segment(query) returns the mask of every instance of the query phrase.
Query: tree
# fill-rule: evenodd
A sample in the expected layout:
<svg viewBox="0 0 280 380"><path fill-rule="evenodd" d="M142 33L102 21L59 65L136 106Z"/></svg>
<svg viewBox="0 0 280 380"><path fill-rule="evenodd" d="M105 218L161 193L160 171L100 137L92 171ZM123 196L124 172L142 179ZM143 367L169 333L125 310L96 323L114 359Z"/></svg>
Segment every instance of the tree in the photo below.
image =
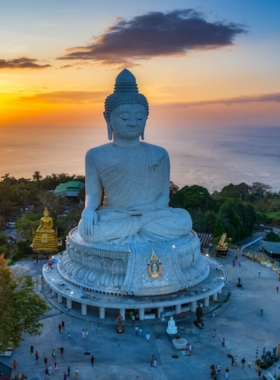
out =
<svg viewBox="0 0 280 380"><path fill-rule="evenodd" d="M34 181L36 181L38 185L39 183L39 182L42 178L42 174L41 176L40 171L35 171L32 177Z"/></svg>
<svg viewBox="0 0 280 380"><path fill-rule="evenodd" d="M0 255L0 337L0 341L4 350L10 346L18 347L23 338L22 337L23 333L28 333L32 335L40 335L42 325L38 319L50 309L39 295L34 292L33 287L34 284L32 280L31 276L23 276L16 278L7 265L7 260L5 260L3 255Z"/></svg>
<svg viewBox="0 0 280 380"><path fill-rule="evenodd" d="M183 208L189 211L192 209L203 210L201 211L214 210L216 205L214 200L209 193L207 189L201 186L195 185L190 186L186 186L179 190L173 197L170 203L172 207L176 207Z"/></svg>

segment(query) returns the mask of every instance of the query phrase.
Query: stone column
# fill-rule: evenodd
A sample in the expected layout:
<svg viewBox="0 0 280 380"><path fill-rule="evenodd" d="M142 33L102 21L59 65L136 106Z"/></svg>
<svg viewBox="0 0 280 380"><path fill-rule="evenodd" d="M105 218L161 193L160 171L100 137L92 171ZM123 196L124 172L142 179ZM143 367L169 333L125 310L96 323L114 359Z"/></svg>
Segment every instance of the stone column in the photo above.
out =
<svg viewBox="0 0 280 380"><path fill-rule="evenodd" d="M194 301L192 302L191 303L191 310L192 312L196 312L197 303L198 302Z"/></svg>
<svg viewBox="0 0 280 380"><path fill-rule="evenodd" d="M120 308L119 313L120 315L123 319L124 322L125 318L125 308Z"/></svg>
<svg viewBox="0 0 280 380"><path fill-rule="evenodd" d="M63 298L61 294L59 294L57 295L58 303L62 303L63 302Z"/></svg>
<svg viewBox="0 0 280 380"><path fill-rule="evenodd" d="M209 296L205 298L204 301L204 307L208 307L209 305Z"/></svg>
<svg viewBox="0 0 280 380"><path fill-rule="evenodd" d="M72 300L68 298L66 300L66 305L68 309L72 309Z"/></svg>
<svg viewBox="0 0 280 380"><path fill-rule="evenodd" d="M157 317L160 318L161 318L161 313L163 312L164 308L162 307L158 307L157 312Z"/></svg>
<svg viewBox="0 0 280 380"><path fill-rule="evenodd" d="M218 295L217 297L217 293L215 293L215 295L214 293L212 297L213 301L217 301Z"/></svg>
<svg viewBox="0 0 280 380"><path fill-rule="evenodd" d="M145 309L143 308L139 308L139 320L144 320L145 318Z"/></svg>
<svg viewBox="0 0 280 380"><path fill-rule="evenodd" d="M87 304L82 303L81 306L81 314L83 315L87 315Z"/></svg>
<svg viewBox="0 0 280 380"><path fill-rule="evenodd" d="M99 307L99 318L101 319L105 319L105 308L103 307Z"/></svg>
<svg viewBox="0 0 280 380"><path fill-rule="evenodd" d="M175 314L177 314L181 313L181 303L180 305L176 305L175 308Z"/></svg>
<svg viewBox="0 0 280 380"><path fill-rule="evenodd" d="M222 289L218 291L218 294L222 294Z"/></svg>

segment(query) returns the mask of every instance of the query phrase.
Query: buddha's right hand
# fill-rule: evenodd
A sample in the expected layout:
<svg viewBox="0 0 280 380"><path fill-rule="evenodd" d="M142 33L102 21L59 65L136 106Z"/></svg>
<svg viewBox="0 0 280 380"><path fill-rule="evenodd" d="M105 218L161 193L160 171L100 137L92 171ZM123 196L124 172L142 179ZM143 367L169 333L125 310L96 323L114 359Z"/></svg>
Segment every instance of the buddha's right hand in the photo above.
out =
<svg viewBox="0 0 280 380"><path fill-rule="evenodd" d="M93 227L97 222L97 213L94 211L87 209L85 209L82 214L81 223L84 234L89 236L93 234Z"/></svg>

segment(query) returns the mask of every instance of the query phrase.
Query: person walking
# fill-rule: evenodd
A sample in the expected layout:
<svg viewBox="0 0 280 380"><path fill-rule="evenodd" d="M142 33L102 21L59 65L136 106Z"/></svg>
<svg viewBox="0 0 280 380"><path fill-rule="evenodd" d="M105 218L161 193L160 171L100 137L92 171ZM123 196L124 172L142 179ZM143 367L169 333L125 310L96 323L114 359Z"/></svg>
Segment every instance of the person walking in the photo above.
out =
<svg viewBox="0 0 280 380"><path fill-rule="evenodd" d="M278 293L279 289L279 285L276 286L276 290Z"/></svg>
<svg viewBox="0 0 280 380"><path fill-rule="evenodd" d="M39 355L37 350L36 349L35 356L36 362L39 358Z"/></svg>
<svg viewBox="0 0 280 380"><path fill-rule="evenodd" d="M63 357L64 351L64 347L60 347L59 349L61 353L61 357Z"/></svg>
<svg viewBox="0 0 280 380"><path fill-rule="evenodd" d="M75 373L75 379L78 379L79 373L78 369L76 366Z"/></svg>
<svg viewBox="0 0 280 380"><path fill-rule="evenodd" d="M237 363L238 360L237 355L236 354L234 358L234 362L235 366L239 365Z"/></svg>
<svg viewBox="0 0 280 380"><path fill-rule="evenodd" d="M192 345L189 345L189 356L193 355L192 354L193 349Z"/></svg>
<svg viewBox="0 0 280 380"><path fill-rule="evenodd" d="M92 356L90 360L91 360L91 364L93 368L94 366L94 362L95 358Z"/></svg>
<svg viewBox="0 0 280 380"><path fill-rule="evenodd" d="M56 354L56 353L54 349L53 349L52 353L52 357L55 362Z"/></svg>
<svg viewBox="0 0 280 380"><path fill-rule="evenodd" d="M47 367L48 362L48 358L46 357L44 357L44 363Z"/></svg>
<svg viewBox="0 0 280 380"><path fill-rule="evenodd" d="M15 359L13 362L13 368L15 372L17 368L17 363Z"/></svg>
<svg viewBox="0 0 280 380"><path fill-rule="evenodd" d="M157 368L157 362L156 358L154 358L153 365L154 368Z"/></svg>
<svg viewBox="0 0 280 380"><path fill-rule="evenodd" d="M261 270L258 271L258 276L260 277L261 274Z"/></svg>
<svg viewBox="0 0 280 380"><path fill-rule="evenodd" d="M256 356L254 357L258 358L259 349L258 345L255 350L256 354Z"/></svg>
<svg viewBox="0 0 280 380"><path fill-rule="evenodd" d="M34 348L32 345L30 348L31 356L33 354Z"/></svg>
<svg viewBox="0 0 280 380"><path fill-rule="evenodd" d="M149 344L150 338L150 334L148 331L146 334L146 340Z"/></svg>
<svg viewBox="0 0 280 380"><path fill-rule="evenodd" d="M60 323L59 322L58 328L60 334L61 332L62 327Z"/></svg>
<svg viewBox="0 0 280 380"><path fill-rule="evenodd" d="M64 371L63 374L63 380L67 380L67 375Z"/></svg>
<svg viewBox="0 0 280 380"><path fill-rule="evenodd" d="M233 267L235 266L235 262L234 258L232 263Z"/></svg>
<svg viewBox="0 0 280 380"><path fill-rule="evenodd" d="M244 356L241 361L242 365L242 370L244 367L246 361Z"/></svg>
<svg viewBox="0 0 280 380"><path fill-rule="evenodd" d="M135 330L135 335L138 336L139 330L139 329L136 325Z"/></svg>
<svg viewBox="0 0 280 380"><path fill-rule="evenodd" d="M68 376L69 378L71 374L71 370L69 365L67 370L68 374Z"/></svg>
<svg viewBox="0 0 280 380"><path fill-rule="evenodd" d="M53 374L51 363L48 368L49 375L54 375L54 372Z"/></svg>
<svg viewBox="0 0 280 380"><path fill-rule="evenodd" d="M212 337L215 338L216 336L216 329L214 329L213 332Z"/></svg>
<svg viewBox="0 0 280 380"><path fill-rule="evenodd" d="M82 329L82 339L85 339L86 335L85 337L85 331L86 330Z"/></svg>
<svg viewBox="0 0 280 380"><path fill-rule="evenodd" d="M89 334L87 329L85 329L85 338L87 339Z"/></svg>
<svg viewBox="0 0 280 380"><path fill-rule="evenodd" d="M232 354L231 359L231 366L234 366L234 356Z"/></svg>
<svg viewBox="0 0 280 380"><path fill-rule="evenodd" d="M223 336L222 343L222 347L225 347L225 338Z"/></svg>
<svg viewBox="0 0 280 380"><path fill-rule="evenodd" d="M142 328L139 328L139 337L142 337Z"/></svg>
<svg viewBox="0 0 280 380"><path fill-rule="evenodd" d="M153 365L154 359L154 355L152 355L150 360L151 368Z"/></svg>
<svg viewBox="0 0 280 380"><path fill-rule="evenodd" d="M54 372L57 373L58 373L58 365L59 364L55 363L54 368Z"/></svg>
<svg viewBox="0 0 280 380"><path fill-rule="evenodd" d="M230 368L226 367L225 372L225 378L227 379L229 376L229 369Z"/></svg>
<svg viewBox="0 0 280 380"><path fill-rule="evenodd" d="M252 361L248 360L248 369L251 369L251 362Z"/></svg>
<svg viewBox="0 0 280 380"><path fill-rule="evenodd" d="M65 329L65 322L63 320L61 323L62 329Z"/></svg>

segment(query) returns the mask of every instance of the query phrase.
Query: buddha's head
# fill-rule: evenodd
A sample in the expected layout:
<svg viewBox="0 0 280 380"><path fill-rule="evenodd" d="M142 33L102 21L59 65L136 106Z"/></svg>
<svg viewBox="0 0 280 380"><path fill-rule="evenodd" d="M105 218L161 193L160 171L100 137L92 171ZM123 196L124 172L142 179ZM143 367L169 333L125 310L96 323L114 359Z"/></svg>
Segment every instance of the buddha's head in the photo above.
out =
<svg viewBox="0 0 280 380"><path fill-rule="evenodd" d="M47 208L46 207L43 213L45 217L48 217L49 216L49 212Z"/></svg>
<svg viewBox="0 0 280 380"><path fill-rule="evenodd" d="M144 130L149 111L149 106L146 97L138 92L138 87L134 75L129 70L125 69L117 76L115 85L114 92L105 99L105 109L104 116L107 123L109 141L112 139L112 133L116 134L120 128L122 123L127 123L131 118L132 124L138 123L142 140L144 139ZM126 130L126 138L131 138L129 137L138 132L134 128L134 131Z"/></svg>

